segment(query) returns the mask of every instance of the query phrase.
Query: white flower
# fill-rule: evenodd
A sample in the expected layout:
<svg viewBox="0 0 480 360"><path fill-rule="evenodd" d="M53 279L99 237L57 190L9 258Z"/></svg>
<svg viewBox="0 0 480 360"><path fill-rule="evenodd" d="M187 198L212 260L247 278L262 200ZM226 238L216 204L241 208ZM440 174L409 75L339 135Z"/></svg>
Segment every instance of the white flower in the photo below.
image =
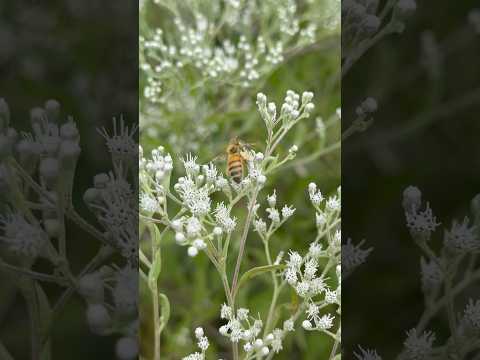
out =
<svg viewBox="0 0 480 360"><path fill-rule="evenodd" d="M407 225L413 237L416 237L417 235L421 235L423 239L428 239L430 235L440 224L436 222L436 219L428 203L424 211L410 212L405 213L406 217Z"/></svg>
<svg viewBox="0 0 480 360"><path fill-rule="evenodd" d="M303 258L301 256L298 252L292 251L290 249L289 255L289 259L287 262L287 266L296 270L299 270L303 262Z"/></svg>
<svg viewBox="0 0 480 360"><path fill-rule="evenodd" d="M209 346L209 342L207 337L203 336L201 337L200 337L198 342L198 346L202 351L206 351L207 350Z"/></svg>
<svg viewBox="0 0 480 360"><path fill-rule="evenodd" d="M218 204L215 211L215 218L218 224L228 233L230 233L235 229L236 225L236 220L235 218L231 218L228 210L224 203L223 202L219 204Z"/></svg>
<svg viewBox="0 0 480 360"><path fill-rule="evenodd" d="M283 327L284 330L289 332L294 331L294 323L293 319L289 319L285 321L284 320Z"/></svg>
<svg viewBox="0 0 480 360"><path fill-rule="evenodd" d="M474 328L478 330L480 330L480 300L475 301L475 303L471 298L468 303L464 312L464 317L467 322Z"/></svg>
<svg viewBox="0 0 480 360"><path fill-rule="evenodd" d="M435 335L431 332L425 332L421 335L417 333L416 329L412 329L407 332L407 338L404 343L406 354L409 359L428 359L432 351L433 343L435 340Z"/></svg>
<svg viewBox="0 0 480 360"><path fill-rule="evenodd" d="M317 187L315 183L310 183L308 187L309 196L311 201L313 205L318 206L324 199L324 198L320 190L317 191Z"/></svg>
<svg viewBox="0 0 480 360"><path fill-rule="evenodd" d="M192 155L193 154L187 154L185 158L182 161L184 165L186 172L190 175L197 175L200 169L200 166L196 163L197 157Z"/></svg>
<svg viewBox="0 0 480 360"><path fill-rule="evenodd" d="M282 209L282 216L284 219L288 219L289 217L293 215L296 209L292 207L285 205L284 206Z"/></svg>
<svg viewBox="0 0 480 360"><path fill-rule="evenodd" d="M186 239L185 235L181 232L177 232L175 235L175 241L180 244L181 244L185 243Z"/></svg>
<svg viewBox="0 0 480 360"><path fill-rule="evenodd" d="M314 278L315 275L317 271L318 265L317 261L315 259L311 259L307 261L304 266L304 274L305 278L310 280L310 279Z"/></svg>
<svg viewBox="0 0 480 360"><path fill-rule="evenodd" d="M306 320L305 319L302 323L302 327L306 330L310 330L312 329L312 325L310 321Z"/></svg>
<svg viewBox="0 0 480 360"><path fill-rule="evenodd" d="M188 256L192 257L196 257L198 254L198 249L196 247L192 246L190 246L187 250Z"/></svg>
<svg viewBox="0 0 480 360"><path fill-rule="evenodd" d="M232 309L231 307L225 304L223 304L221 308L221 318L224 319L229 319L231 318L233 314Z"/></svg>
<svg viewBox="0 0 480 360"><path fill-rule="evenodd" d="M333 323L334 317L330 314L326 314L319 318L316 322L317 327L322 330L326 330L330 329L333 325Z"/></svg>
<svg viewBox="0 0 480 360"><path fill-rule="evenodd" d="M178 192L186 207L191 211L193 215L198 216L203 216L207 214L210 210L211 202L209 195L209 187L205 186L198 188L195 183L190 176L179 178L177 184L175 184L174 189Z"/></svg>
<svg viewBox="0 0 480 360"><path fill-rule="evenodd" d="M152 196L146 193L142 193L140 199L140 208L146 212L151 213L155 213L159 211L160 209L160 205L158 201Z"/></svg>
<svg viewBox="0 0 480 360"><path fill-rule="evenodd" d="M295 289L298 295L302 297L306 297L309 293L310 289L310 283L307 281L302 281L298 283L297 284L295 288Z"/></svg>
<svg viewBox="0 0 480 360"><path fill-rule="evenodd" d="M325 289L326 291L326 286L324 281L323 278L314 278L310 283L312 293L316 295L322 293Z"/></svg>
<svg viewBox="0 0 480 360"><path fill-rule="evenodd" d="M292 268L287 268L284 273L285 280L286 280L288 284L292 285L292 286L296 284L298 279L297 278L297 272Z"/></svg>
<svg viewBox="0 0 480 360"><path fill-rule="evenodd" d="M307 308L306 313L309 319L312 320L318 317L319 313L319 307L314 303L310 303Z"/></svg>
<svg viewBox="0 0 480 360"><path fill-rule="evenodd" d="M366 350L359 346L360 352L361 353L354 353L354 357L355 356L357 360L382 360L382 359L377 353L375 350L367 349Z"/></svg>
<svg viewBox="0 0 480 360"><path fill-rule="evenodd" d="M267 196L267 201L269 205L270 208L274 208L276 205L277 198L276 196L276 192L274 189L274 191L271 195Z"/></svg>
<svg viewBox="0 0 480 360"><path fill-rule="evenodd" d="M198 236L202 230L202 226L199 220L195 217L191 217L187 219L186 224L186 231L188 236L191 237Z"/></svg>
<svg viewBox="0 0 480 360"><path fill-rule="evenodd" d="M255 231L256 231L260 234L265 234L267 229L267 224L261 219L259 219L254 221L254 227Z"/></svg>
<svg viewBox="0 0 480 360"><path fill-rule="evenodd" d="M266 210L269 215L268 214L268 218L275 224L278 224L280 221L280 215L277 209L275 208L267 208Z"/></svg>
<svg viewBox="0 0 480 360"><path fill-rule="evenodd" d="M237 311L237 318L242 321L248 319L249 310L245 308L239 308Z"/></svg>
<svg viewBox="0 0 480 360"><path fill-rule="evenodd" d="M290 147L288 151L290 155L291 154L295 154L298 150L298 146L296 145L294 145Z"/></svg>
<svg viewBox="0 0 480 360"><path fill-rule="evenodd" d="M47 242L47 235L42 230L42 229L27 222L22 215L13 213L5 216L0 216L0 229L4 235L0 235L0 241L7 245L8 249L14 253L23 256L34 259L42 254Z"/></svg>
<svg viewBox="0 0 480 360"><path fill-rule="evenodd" d="M206 249L207 245L203 239L195 239L192 245L199 250L203 250Z"/></svg>
<svg viewBox="0 0 480 360"><path fill-rule="evenodd" d="M309 252L310 256L314 258L318 258L321 254L322 250L322 246L318 242L314 242L310 244L309 248Z"/></svg>
<svg viewBox="0 0 480 360"><path fill-rule="evenodd" d="M219 328L219 330L220 334L224 336L227 336L228 334L229 327L226 325L224 325Z"/></svg>
<svg viewBox="0 0 480 360"><path fill-rule="evenodd" d="M476 227L472 226L471 228L469 225L469 219L466 217L462 223L456 222L458 221L453 221L452 226L450 231L446 230L444 237L444 243L448 249L454 252L472 252L478 250L480 247L480 242L476 235Z"/></svg>
<svg viewBox="0 0 480 360"><path fill-rule="evenodd" d="M217 170L214 164L210 163L207 165L203 165L203 171L205 174L208 183L209 182L215 182L215 181L217 178Z"/></svg>
<svg viewBox="0 0 480 360"><path fill-rule="evenodd" d="M335 196L328 198L326 205L326 209L332 211L336 211L340 210L341 205L339 199Z"/></svg>
<svg viewBox="0 0 480 360"><path fill-rule="evenodd" d="M332 304L336 303L337 301L337 293L338 292L327 289L325 291L325 302Z"/></svg>
<svg viewBox="0 0 480 360"><path fill-rule="evenodd" d="M204 331L202 327L197 327L195 330L195 335L197 339L199 339L204 336Z"/></svg>

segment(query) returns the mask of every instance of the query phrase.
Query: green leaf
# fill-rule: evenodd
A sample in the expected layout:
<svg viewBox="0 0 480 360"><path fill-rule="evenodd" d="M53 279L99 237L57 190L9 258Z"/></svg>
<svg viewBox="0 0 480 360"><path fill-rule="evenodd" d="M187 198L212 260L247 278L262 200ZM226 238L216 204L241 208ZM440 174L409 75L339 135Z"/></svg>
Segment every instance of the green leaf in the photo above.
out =
<svg viewBox="0 0 480 360"><path fill-rule="evenodd" d="M286 265L280 264L276 265L271 265L256 267L249 270L242 275L238 283L234 293L236 294L241 286L249 280L259 275L269 272L284 269Z"/></svg>
<svg viewBox="0 0 480 360"><path fill-rule="evenodd" d="M168 322L170 317L170 303L168 299L164 294L160 293L159 295L160 313L161 311L160 322L160 332L162 331Z"/></svg>

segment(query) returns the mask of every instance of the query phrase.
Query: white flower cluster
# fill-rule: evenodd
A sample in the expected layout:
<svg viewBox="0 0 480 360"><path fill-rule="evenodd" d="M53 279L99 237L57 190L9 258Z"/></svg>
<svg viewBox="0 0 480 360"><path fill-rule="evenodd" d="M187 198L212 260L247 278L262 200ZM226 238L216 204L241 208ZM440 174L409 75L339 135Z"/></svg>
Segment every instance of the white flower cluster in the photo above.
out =
<svg viewBox="0 0 480 360"><path fill-rule="evenodd" d="M459 295L473 283L480 273L475 262L480 247L477 228L480 218L479 195L472 200L473 222L466 218L461 222L453 221L451 229L445 229L442 247L437 251L431 245L434 241L432 234L439 225L428 203L423 208L422 193L417 187L409 186L404 190L402 205L404 209L409 230L412 237L424 254L420 259L421 271L421 284L425 299L425 314L431 314L427 319L424 315L416 327L408 331L403 350L398 358L408 360L440 358L446 357L450 354L466 354L472 351L471 345L477 340L480 333L480 301L470 299L464 308L463 316L454 316L455 306ZM436 339L435 332L425 330L440 310L446 309L449 316L449 324L450 336L445 339L444 345L434 346ZM375 350L365 350L360 347L360 352L355 353L356 358L362 360L382 360ZM470 258L468 267L466 271L459 266L464 258ZM454 278L456 283L451 283Z"/></svg>
<svg viewBox="0 0 480 360"><path fill-rule="evenodd" d="M3 235L0 235L0 242L6 245L7 249L17 256L28 258L33 260L42 255L48 258L47 250L48 235L38 226L30 224L20 213L11 213L0 217L0 230Z"/></svg>
<svg viewBox="0 0 480 360"><path fill-rule="evenodd" d="M229 338L232 343L243 342L243 348L246 354L246 358L262 358L268 356L272 350L275 354L282 350L282 343L286 333L294 330L294 324L292 318L285 321L282 329L276 327L271 333L267 334L262 338L260 335L263 327L263 322L259 319L250 316L250 310L243 308L239 308L235 313L229 305L223 304L221 310L221 318L229 322L221 326L219 330L220 334Z"/></svg>
<svg viewBox="0 0 480 360"><path fill-rule="evenodd" d="M441 223L437 223L436 219L428 203L426 205L424 210L421 210L422 199L420 190L416 187L410 186L404 191L403 198L403 207L404 207L407 225L413 238L419 241L429 241L431 234Z"/></svg>
<svg viewBox="0 0 480 360"><path fill-rule="evenodd" d="M307 2L299 0L263 1L230 1L218 0L210 1L207 7L201 0L191 0L186 7L182 3L158 1L158 5L142 6L140 12L139 62L141 76L140 123L143 133L155 138L162 138L164 144L169 146L177 153L198 152L203 139L216 132L221 125L208 120L218 109L213 107L211 99L218 98L225 114L240 109L230 107L243 101L251 88L255 87L289 58L313 51L324 34L339 33L339 0L312 0ZM155 16L167 12L173 16ZM154 23L157 18L162 18L159 24ZM188 126L188 133L183 131Z"/></svg>
<svg viewBox="0 0 480 360"><path fill-rule="evenodd" d="M221 79L247 87L260 78L261 74L266 73L274 66L283 61L285 51L289 48L307 45L314 42L319 24L313 22L306 17L310 9L315 9L314 1L306 7L302 5L300 14L296 0L286 0L276 3L268 1L255 5L251 2L230 2L228 7L222 9L219 1L213 2L210 7L192 6L196 11L191 13L179 11L168 29L151 29L140 36L141 68L151 81L144 90L145 97L151 101L165 101L158 98L159 93L157 79L165 80L179 73L186 72L192 68L200 74L199 79ZM259 25L268 23L269 33L262 34L264 29L259 30L259 35L254 37L245 35L252 32L245 30L254 24ZM223 31L228 35L219 39L219 31Z"/></svg>
<svg viewBox="0 0 480 360"><path fill-rule="evenodd" d="M190 354L187 356L182 358L182 360L204 360L205 358L205 353L207 350L209 346L209 342L208 338L205 336L204 329L201 327L197 327L195 330L195 336L197 340L197 345L201 352L197 352Z"/></svg>
<svg viewBox="0 0 480 360"><path fill-rule="evenodd" d="M128 265L121 269L105 266L96 271L87 274L80 278L78 285L78 292L85 300L88 305L86 313L88 323L92 331L97 334L104 335L111 334L115 329L116 325L124 321L129 321L133 324L137 320L138 284L138 274L136 269ZM113 304L109 304L110 299L112 299ZM135 332L130 335L135 336Z"/></svg>
<svg viewBox="0 0 480 360"><path fill-rule="evenodd" d="M296 251L289 251L289 258L286 262L286 268L283 274L286 281L304 301L307 319L303 320L302 327L307 330L329 331L334 325L334 316L329 313L322 315L320 310L330 304L336 304L340 314L341 298L340 284L341 280L340 251L341 242L340 223L340 189L337 196L332 196L326 201L323 209L320 208L324 199L316 185L312 182L308 188L310 199L317 212L318 237L310 245L308 253L303 257ZM331 268L335 269L336 281L333 286L327 284L326 279L328 273ZM328 259L328 265L321 270L319 265L323 259ZM318 221L319 216L323 221Z"/></svg>
<svg viewBox="0 0 480 360"><path fill-rule="evenodd" d="M86 321L93 332L99 335L122 334L116 345L117 358L129 360L138 356L136 336L138 317L137 313L138 265L138 198L135 185L137 176L138 147L134 138L137 127L128 127L124 119L114 120L112 134L104 128L99 131L111 156L112 167L110 172L97 174L93 180L93 186L84 192L83 201L97 220L98 228L91 224L77 213L73 195L74 182L80 153L80 133L74 120L70 117L63 119L60 103L55 100L47 100L43 106L30 110L30 130L20 133L11 126L9 107L5 100L0 99L0 196L5 205L0 208L0 244L3 250L1 264L11 271L38 281L34 287L42 289L41 281L46 279L58 285L63 293L57 305L59 311L77 291L86 301ZM97 240L100 244L96 257L90 261L78 275L73 272L70 265L70 233L69 222L75 223L77 227ZM48 258L50 268L43 272L32 271L39 257ZM115 252L121 253L115 262L100 268ZM32 312L31 316L41 319L45 315ZM48 328L49 324L39 322L38 327ZM45 291L48 299L52 293ZM29 302L28 296L24 299Z"/></svg>
<svg viewBox="0 0 480 360"><path fill-rule="evenodd" d="M267 223L255 212L256 219L254 221L254 229L260 236L264 241L270 238L277 229L282 225L294 214L296 209L291 206L284 205L280 211L276 206L277 202L276 190L270 195L266 197L269 207L265 209L268 214L268 219L270 220L270 224L267 229Z"/></svg>
<svg viewBox="0 0 480 360"><path fill-rule="evenodd" d="M261 116L265 123L268 131L272 132L277 125L280 124L287 127L291 127L298 121L304 118L308 118L315 107L312 101L314 95L310 92L304 92L301 96L292 90L287 90L286 95L279 114L277 115L277 108L275 102L268 102L265 94L261 93L257 94L257 99L256 103Z"/></svg>

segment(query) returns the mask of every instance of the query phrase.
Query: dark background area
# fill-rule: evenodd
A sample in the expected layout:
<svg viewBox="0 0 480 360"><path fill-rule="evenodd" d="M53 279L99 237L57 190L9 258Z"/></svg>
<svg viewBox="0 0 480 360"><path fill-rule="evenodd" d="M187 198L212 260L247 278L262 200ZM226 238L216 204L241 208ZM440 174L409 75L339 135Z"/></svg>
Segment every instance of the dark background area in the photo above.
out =
<svg viewBox="0 0 480 360"><path fill-rule="evenodd" d="M81 199L84 191L92 185L94 175L111 169L110 159L102 138L97 132L97 128L105 127L110 130L113 118L123 114L127 123L138 124L138 4L134 1L59 0L43 1L8 0L0 2L0 95L9 103L14 127L25 130L29 128L29 112L32 107L42 106L47 99L56 99L63 105L62 118L72 114L80 130L82 151L76 175L74 203L81 214L93 223L93 216L86 211ZM114 359L114 339L101 337L91 334L85 321L85 306L80 298L74 297L55 326L53 341L53 358L64 359ZM19 295L16 302L9 308L8 316L0 320L0 338L17 359L27 359L29 350L28 315ZM68 249L72 270L77 273L95 253L100 244L70 223L68 232ZM7 288L5 278L0 278L0 303L5 300L3 291ZM58 294L58 288L48 287L48 294L54 300Z"/></svg>
<svg viewBox="0 0 480 360"><path fill-rule="evenodd" d="M468 23L468 13L479 3L474 1L417 1L417 12L408 20L403 34L390 36L380 42L360 60L342 82L343 126L354 120L354 110L365 97L372 96L378 100L378 110L372 127L342 144L342 159L343 235L358 241L365 239L374 249L368 260L342 285L342 340L345 360L354 358L352 352L359 344L366 348L376 348L383 359L393 359L400 352L407 331L415 326L424 308L420 284L420 251L409 236L401 203L403 190L410 185L418 186L442 225L450 227L452 219L469 215L470 201L480 190L480 37ZM435 37L439 45L439 53L428 58L422 50L422 36L429 30ZM446 322L441 317L435 329L440 340ZM477 284L476 297L480 292L480 288Z"/></svg>

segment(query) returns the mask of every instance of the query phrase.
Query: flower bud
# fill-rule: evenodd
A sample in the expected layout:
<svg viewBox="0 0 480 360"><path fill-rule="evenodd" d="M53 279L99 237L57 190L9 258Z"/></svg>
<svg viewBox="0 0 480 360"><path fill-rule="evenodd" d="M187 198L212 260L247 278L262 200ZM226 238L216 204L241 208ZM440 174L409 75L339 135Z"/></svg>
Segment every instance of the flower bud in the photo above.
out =
<svg viewBox="0 0 480 360"><path fill-rule="evenodd" d="M97 189L101 189L105 188L105 187L110 180L109 176L108 175L104 173L99 173L101 174L97 174L94 178L94 187Z"/></svg>
<svg viewBox="0 0 480 360"><path fill-rule="evenodd" d="M190 257L194 257L198 255L198 249L196 247L192 246L188 248L187 252Z"/></svg>
<svg viewBox="0 0 480 360"><path fill-rule="evenodd" d="M30 120L33 131L34 130L35 134L40 135L41 133L41 128L42 124L46 118L45 110L41 108L37 107L30 110Z"/></svg>
<svg viewBox="0 0 480 360"><path fill-rule="evenodd" d="M60 136L65 140L73 140L78 142L79 140L79 133L75 123L76 122L70 121L61 126L60 131Z"/></svg>
<svg viewBox="0 0 480 360"><path fill-rule="evenodd" d="M99 189L95 188L90 188L86 190L83 196L83 201L88 205L92 205L101 201L101 193Z"/></svg>
<svg viewBox="0 0 480 360"><path fill-rule="evenodd" d="M81 150L79 145L75 141L67 140L69 141L64 141L60 144L59 153L59 157L62 163L62 165L69 167L73 165L74 167L76 164L76 162L80 154Z"/></svg>
<svg viewBox="0 0 480 360"><path fill-rule="evenodd" d="M41 145L33 141L26 139L21 139L16 146L16 151L19 158L19 162L26 171L31 174L34 170L39 159L41 151Z"/></svg>
<svg viewBox="0 0 480 360"><path fill-rule="evenodd" d="M58 122L58 120L60 116L60 112L61 108L60 104L57 100L51 99L46 101L44 106L46 111L46 114L49 120L54 122L54 123Z"/></svg>
<svg viewBox="0 0 480 360"><path fill-rule="evenodd" d="M103 303L104 299L104 286L101 272L94 272L89 274L85 275L79 280L78 287L78 291L81 296L85 298L88 303L93 304L98 304Z"/></svg>
<svg viewBox="0 0 480 360"><path fill-rule="evenodd" d="M185 235L181 232L177 232L175 236L175 241L180 244L184 244L186 240L186 239Z"/></svg>
<svg viewBox="0 0 480 360"><path fill-rule="evenodd" d="M409 186L404 190L403 195L403 200L402 204L405 211L410 213L411 212L415 212L420 208L421 204L422 196L421 192L418 188L413 186Z"/></svg>
<svg viewBox="0 0 480 360"><path fill-rule="evenodd" d="M47 219L45 220L44 221L44 228L46 232L50 238L58 238L61 229L59 221L56 219Z"/></svg>
<svg viewBox="0 0 480 360"><path fill-rule="evenodd" d="M398 16L398 18L403 19L412 15L416 10L417 6L415 0L399 0L396 5L395 8L395 16Z"/></svg>
<svg viewBox="0 0 480 360"><path fill-rule="evenodd" d="M130 337L124 337L119 339L115 347L116 355L119 360L130 360L137 359L139 350L138 343L137 339Z"/></svg>
<svg viewBox="0 0 480 360"><path fill-rule="evenodd" d="M195 330L195 336L198 338L200 338L204 336L204 332L203 328L199 327L198 326Z"/></svg>
<svg viewBox="0 0 480 360"><path fill-rule="evenodd" d="M87 309L87 322L92 332L99 335L103 335L107 334L112 323L112 320L106 308L103 304L90 304Z"/></svg>
<svg viewBox="0 0 480 360"><path fill-rule="evenodd" d="M40 175L44 178L47 183L51 186L55 183L58 178L59 172L59 163L57 159L55 158L47 157L49 158L44 158L40 163L39 167L39 171Z"/></svg>

